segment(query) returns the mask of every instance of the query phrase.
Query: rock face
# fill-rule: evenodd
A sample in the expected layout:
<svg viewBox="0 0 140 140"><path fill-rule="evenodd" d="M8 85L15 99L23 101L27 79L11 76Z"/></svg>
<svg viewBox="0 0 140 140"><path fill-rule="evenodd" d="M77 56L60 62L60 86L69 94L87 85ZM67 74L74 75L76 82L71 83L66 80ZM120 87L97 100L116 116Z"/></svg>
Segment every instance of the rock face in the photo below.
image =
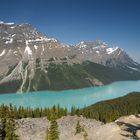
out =
<svg viewBox="0 0 140 140"><path fill-rule="evenodd" d="M34 83L37 74L37 79L41 79L46 76L45 80L47 81L48 85L51 84L49 79L46 75L48 74L48 68L50 64L66 64L70 65L83 63L85 61L89 61L109 67L121 70L124 70L132 74L135 73L140 73L140 65L132 60L123 50L117 47L115 48L111 48L105 43L100 41L90 42L85 42L83 41L78 44L74 46L66 45L57 40L53 38L49 38L41 33L31 25L27 23L23 24L8 23L0 22L0 93L9 92L20 92L41 90L45 88L36 87L43 81L38 81L38 83ZM86 72L88 76L87 77L92 85L103 85L102 81L101 81L96 78L91 78L89 73ZM57 70L53 72L55 76L58 74ZM10 88L7 92L7 85ZM82 71L84 70L80 69ZM90 86L90 84L87 85Z"/></svg>
<svg viewBox="0 0 140 140"><path fill-rule="evenodd" d="M83 41L78 44L77 44L75 48L76 48L80 51L79 56L86 60L87 60L100 64L105 65L103 66L114 67L120 69L126 69L130 71L136 69L134 70L138 70L137 68L138 64L131 59L126 53L124 50L118 47L114 47L114 48L109 47L109 45L104 42L102 42L99 40L98 40L94 42L87 42Z"/></svg>
<svg viewBox="0 0 140 140"><path fill-rule="evenodd" d="M140 139L139 133L140 129L140 118L133 115L129 116L120 118L114 122L110 123L104 124L101 122L95 120L83 118L84 117L70 116L62 117L62 118L58 120L59 129L60 133L60 140L84 140L83 133L77 134L75 136L75 130L78 119L80 121L80 125L85 129L88 135L87 139L90 140L116 140L120 140L124 139L127 140L136 139ZM46 129L49 128L49 122L46 118L32 119L26 118L28 119L25 119L17 120L18 125L16 132L19 135L20 139L21 140L44 140L46 135Z"/></svg>
<svg viewBox="0 0 140 140"><path fill-rule="evenodd" d="M45 118L38 118L30 119L32 118L28 118L26 119L22 119L17 121L17 128L16 132L18 136L19 134L19 139L22 140L45 140L46 135L46 131L48 127L49 129L49 121Z"/></svg>
<svg viewBox="0 0 140 140"><path fill-rule="evenodd" d="M23 24L7 23L1 22L0 25L0 58L2 59L6 59L10 58L11 62L16 65L20 60L28 60L32 61L37 58L39 57L43 60L42 64L47 63L46 61L50 59L50 58L57 63L61 63L65 60L66 60L70 63L79 63L84 61L85 60L89 60L93 62L101 64L106 66L115 67L122 64L126 67L131 70L138 70L137 67L138 67L138 63L134 62L122 49L117 47L113 48L111 48L104 42L99 41L91 42L87 42L83 41L78 44L74 46L72 46L66 45L53 38L50 38L46 36L41 33L31 25L27 23ZM9 64L11 64L9 60Z"/></svg>

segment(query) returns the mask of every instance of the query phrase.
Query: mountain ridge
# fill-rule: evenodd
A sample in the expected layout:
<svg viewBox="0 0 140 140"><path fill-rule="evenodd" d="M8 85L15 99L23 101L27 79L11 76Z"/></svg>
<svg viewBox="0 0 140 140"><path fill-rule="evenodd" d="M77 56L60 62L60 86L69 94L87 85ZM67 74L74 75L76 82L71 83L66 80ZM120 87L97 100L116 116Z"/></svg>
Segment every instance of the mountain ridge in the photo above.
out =
<svg viewBox="0 0 140 140"><path fill-rule="evenodd" d="M50 38L40 32L30 24L22 24L8 23L0 22L0 93L6 90L6 86L10 84L14 92L23 92L39 90L43 88L36 88L42 85L45 89L49 89L50 85L53 83L51 79L53 74L54 80L58 82L54 84L55 85L59 85L61 90L65 89L65 84L68 89L73 88L79 88L91 86L103 85L107 83L109 75L105 77L105 72L115 70L117 75L126 75L121 77L118 80L129 80L140 79L140 64L136 63L132 58L131 59L125 51L118 47L114 48L109 47L105 42L98 41L88 42L82 41L74 46L66 45L54 38ZM103 69L100 74L103 78L99 78L97 71L99 71L94 67L98 67L99 69ZM91 71L87 69L85 70L84 62L89 62L87 67L90 67ZM115 79L109 80L111 82L117 79L113 75L111 76ZM50 79L49 77L50 71L50 67L54 74L51 73ZM63 81L61 85L58 84L60 79ZM44 79L46 84L47 85L43 85ZM102 79L107 79L104 83ZM51 89L52 90L56 88L53 86ZM76 83L76 78L79 80ZM58 76L60 73L62 77ZM58 78L58 81L56 79L54 78ZM79 75L79 78L76 76ZM70 83L74 83L74 85Z"/></svg>

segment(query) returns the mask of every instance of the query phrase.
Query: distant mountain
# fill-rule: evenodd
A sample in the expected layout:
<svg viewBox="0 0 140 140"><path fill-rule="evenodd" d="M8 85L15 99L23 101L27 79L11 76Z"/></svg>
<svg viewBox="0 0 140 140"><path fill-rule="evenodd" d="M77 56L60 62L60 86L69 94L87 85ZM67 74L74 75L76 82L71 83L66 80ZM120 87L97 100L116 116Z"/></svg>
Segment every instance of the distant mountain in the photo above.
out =
<svg viewBox="0 0 140 140"><path fill-rule="evenodd" d="M140 71L140 65L132 60L124 50L118 47L112 48L108 46L105 42L101 42L99 39L98 41L92 42L87 42L83 41L76 45L76 48L80 51L80 55L86 60L106 66L114 68L121 69L133 72L136 71Z"/></svg>
<svg viewBox="0 0 140 140"><path fill-rule="evenodd" d="M102 85L118 80L129 80L140 79L140 65L134 61L127 55L125 51L117 47L115 48L111 48L105 43L100 41L88 42L83 41L78 44L74 46L65 45L56 39L48 37L43 34L29 24L28 23L22 24L8 23L0 22L0 93L15 92L21 92L41 90L49 89L50 90L59 90L75 88L81 88L91 86Z"/></svg>

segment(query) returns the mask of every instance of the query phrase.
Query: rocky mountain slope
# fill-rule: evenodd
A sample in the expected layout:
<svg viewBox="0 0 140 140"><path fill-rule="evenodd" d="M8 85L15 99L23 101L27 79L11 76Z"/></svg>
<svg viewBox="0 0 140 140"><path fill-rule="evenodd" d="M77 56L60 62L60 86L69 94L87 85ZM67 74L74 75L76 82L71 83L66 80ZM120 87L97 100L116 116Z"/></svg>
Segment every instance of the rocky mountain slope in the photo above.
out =
<svg viewBox="0 0 140 140"><path fill-rule="evenodd" d="M60 90L74 88L79 88L91 86L102 85L117 80L140 79L140 65L132 60L126 53L126 52L119 48L111 48L105 43L100 41L90 42L85 42L83 41L76 45L72 46L66 45L57 40L53 38L49 38L41 33L31 25L27 23L23 24L8 23L0 22L0 93L15 92L23 92L41 90L47 89L54 90ZM104 76L107 71L115 71L115 75L123 75L118 78L114 78L114 74L110 75L113 77L111 80L106 81L108 75ZM87 65L91 68L91 71L83 69L83 64L85 67L85 61L89 61ZM97 67L102 69L99 75L97 72ZM99 77L105 77L103 78L97 78Z"/></svg>
<svg viewBox="0 0 140 140"><path fill-rule="evenodd" d="M60 133L60 140L84 140L83 133L77 134L75 135L77 121L79 121L81 126L83 126L86 131L88 135L88 140L114 140L124 140L122 139L129 140L136 139L136 140L140 139L140 117L132 115L130 116L122 117L118 119L114 122L104 124L101 122L97 121L93 119L87 119L83 117L71 116L62 117L62 118L58 120L59 129ZM48 129L49 127L49 121L45 118L27 118L25 119L17 120L17 127L16 132L19 136L20 140L45 140L47 127Z"/></svg>

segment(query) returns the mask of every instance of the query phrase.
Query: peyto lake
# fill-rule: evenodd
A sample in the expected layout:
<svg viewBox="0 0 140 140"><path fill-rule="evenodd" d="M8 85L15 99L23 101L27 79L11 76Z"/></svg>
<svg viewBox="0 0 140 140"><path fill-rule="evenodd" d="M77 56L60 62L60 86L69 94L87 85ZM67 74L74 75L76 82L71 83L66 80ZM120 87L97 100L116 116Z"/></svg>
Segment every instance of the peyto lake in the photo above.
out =
<svg viewBox="0 0 140 140"><path fill-rule="evenodd" d="M26 106L34 108L35 107L50 107L54 105L58 105L58 104L62 107L66 107L69 109L73 106L75 106L81 108L95 103L99 101L110 99L126 95L128 93L135 91L140 91L140 80L138 81L125 81L115 82L109 85L97 87L92 87L88 88L71 90L58 91L36 91L38 92L19 94L20 93L8 94L1 94L0 97L0 104L7 104L12 103L12 104L17 106L17 107L21 106L28 107Z"/></svg>

